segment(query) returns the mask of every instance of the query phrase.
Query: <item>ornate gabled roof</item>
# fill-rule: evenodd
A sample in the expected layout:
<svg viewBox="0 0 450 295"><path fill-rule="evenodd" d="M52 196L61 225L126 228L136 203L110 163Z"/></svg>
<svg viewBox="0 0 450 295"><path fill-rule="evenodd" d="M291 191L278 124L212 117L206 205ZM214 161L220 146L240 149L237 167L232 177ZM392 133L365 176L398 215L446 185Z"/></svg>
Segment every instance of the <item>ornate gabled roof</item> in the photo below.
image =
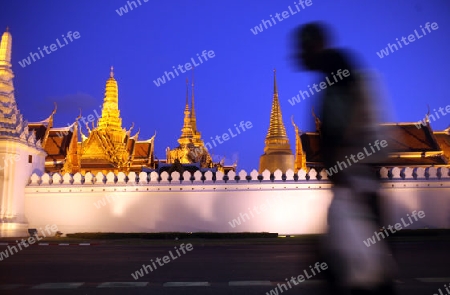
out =
<svg viewBox="0 0 450 295"><path fill-rule="evenodd" d="M417 127L417 125L413 123L385 123L381 125L381 130L389 144L389 148L391 152L424 152L439 151L440 148L434 136L430 125Z"/></svg>
<svg viewBox="0 0 450 295"><path fill-rule="evenodd" d="M435 136L438 143L444 154L449 161L450 163L450 128L448 128L442 131L434 132L434 136Z"/></svg>
<svg viewBox="0 0 450 295"><path fill-rule="evenodd" d="M396 165L402 166L409 165L415 166L422 165L443 165L447 164L447 160L441 156L445 153L443 145L439 142L445 140L445 132L440 135L433 131L429 125L417 127L415 123L384 123L380 125L380 134L384 134L384 138L388 143L389 149L391 156L383 163L376 163L380 166L385 165L389 166ZM306 160L309 167L323 162L322 154L320 150L320 140L319 133L315 132L309 132L301 134L302 148L306 155Z"/></svg>
<svg viewBox="0 0 450 295"><path fill-rule="evenodd" d="M46 134L47 134L48 126L43 124L31 123L29 123L28 126L29 132L34 133L35 135L36 140L40 141L41 143L42 144Z"/></svg>
<svg viewBox="0 0 450 295"><path fill-rule="evenodd" d="M44 149L47 153L46 161L51 160L63 160L66 158L69 147L73 136L74 136L73 129L65 128L55 128L49 130L48 137L45 144Z"/></svg>

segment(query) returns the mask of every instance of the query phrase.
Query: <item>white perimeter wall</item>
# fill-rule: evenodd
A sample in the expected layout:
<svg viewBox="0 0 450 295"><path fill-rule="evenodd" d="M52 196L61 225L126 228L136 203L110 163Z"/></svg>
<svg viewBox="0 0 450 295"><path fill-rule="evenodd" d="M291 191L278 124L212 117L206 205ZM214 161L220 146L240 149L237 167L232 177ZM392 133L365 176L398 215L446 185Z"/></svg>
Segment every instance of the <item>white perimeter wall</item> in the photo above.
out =
<svg viewBox="0 0 450 295"><path fill-rule="evenodd" d="M149 184L142 179L142 183L125 182L123 173L114 180L114 175L97 175L97 179L104 178L105 183L98 181L91 174L85 177L85 183L81 185L81 175L65 176L54 175L53 181L47 174L41 178L33 174L30 185L25 188L25 215L31 229L56 224L62 233L89 232L232 232L275 232L281 234L296 234L319 233L326 231L326 213L332 197L328 180L306 180L303 172L298 181L266 180L262 182L256 180L248 181L204 181L173 183L166 180L167 175L162 175L163 180L159 183L153 173ZM399 168L389 171L384 169L383 182L383 197L384 207L388 213L387 222L392 225L401 222L401 218L408 222L407 215L416 210L425 212L426 217L409 225L407 229L418 228L450 228L450 180L447 169L444 177L437 177L434 169L425 179L426 170L419 170L419 179L413 179L409 169L407 178L401 180ZM229 224L239 218L241 224L234 223L234 227ZM394 179L388 179L388 172L394 174ZM276 179L281 179L280 174L276 174ZM134 180L135 174L128 176Z"/></svg>

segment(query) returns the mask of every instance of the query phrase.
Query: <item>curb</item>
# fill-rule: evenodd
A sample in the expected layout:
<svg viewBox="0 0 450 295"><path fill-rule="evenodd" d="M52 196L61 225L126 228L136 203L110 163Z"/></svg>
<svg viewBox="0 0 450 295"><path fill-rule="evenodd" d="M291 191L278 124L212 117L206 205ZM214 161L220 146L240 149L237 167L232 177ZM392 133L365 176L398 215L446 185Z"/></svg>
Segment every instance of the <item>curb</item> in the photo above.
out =
<svg viewBox="0 0 450 295"><path fill-rule="evenodd" d="M32 246L70 246L95 246L100 244L88 243L38 243L36 244L32 244L28 246ZM10 243L0 242L0 246L15 245L19 244L17 243Z"/></svg>

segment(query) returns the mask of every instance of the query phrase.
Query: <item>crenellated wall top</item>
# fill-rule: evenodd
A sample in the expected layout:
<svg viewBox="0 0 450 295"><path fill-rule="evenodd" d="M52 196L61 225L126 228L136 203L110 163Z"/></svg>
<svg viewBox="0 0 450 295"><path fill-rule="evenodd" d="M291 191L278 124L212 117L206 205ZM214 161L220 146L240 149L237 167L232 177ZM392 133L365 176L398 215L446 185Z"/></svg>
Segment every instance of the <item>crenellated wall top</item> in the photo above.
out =
<svg viewBox="0 0 450 295"><path fill-rule="evenodd" d="M106 175L100 172L95 175L91 173L87 173L83 175L79 173L72 175L67 173L63 175L57 173L40 175L33 173L29 180L28 186L69 185L119 185L172 184L183 184L224 183L293 182L329 182L328 175L326 170L317 171L313 168L308 172L301 170L296 173L290 170L283 174L279 169L272 174L267 170L260 174L257 170L253 170L249 173L242 169L237 175L233 170L226 175L221 172L214 172L209 171L205 172L197 171L192 174L186 170L181 176L179 172L173 172L169 175L166 171L159 174L155 172L148 173L144 172L139 173L131 172L128 175L122 172L115 174L111 172ZM450 181L450 166L448 167L430 167L426 168L420 167L415 168L405 167L384 167L379 170L379 176L382 181L409 180L446 180Z"/></svg>

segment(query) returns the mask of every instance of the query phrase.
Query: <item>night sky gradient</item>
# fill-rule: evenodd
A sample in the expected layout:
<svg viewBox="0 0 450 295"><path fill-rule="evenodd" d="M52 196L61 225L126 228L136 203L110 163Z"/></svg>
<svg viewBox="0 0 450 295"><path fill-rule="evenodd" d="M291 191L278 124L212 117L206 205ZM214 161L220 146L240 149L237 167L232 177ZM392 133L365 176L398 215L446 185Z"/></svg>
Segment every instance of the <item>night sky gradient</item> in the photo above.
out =
<svg viewBox="0 0 450 295"><path fill-rule="evenodd" d="M119 16L116 10L127 5L127 0L71 1L16 1L2 1L0 13L0 32L9 26L13 39L12 59L16 99L23 116L30 122L43 120L50 115L55 101L58 105L54 126L66 126L74 121L82 107L83 116L99 112L111 64L115 69L115 76L119 86L119 106L124 127L128 129L134 121L136 132L140 127L140 139L148 139L156 132L155 156L165 158L165 147L175 148L181 132L185 99L185 80L191 77L191 73L182 74L157 88L153 81L180 64L184 64L204 51L213 50L216 56L195 68L195 97L198 128L205 142L244 121L251 121L253 127L211 150L211 154L225 156L228 165L238 158L238 169L252 170L258 168L269 124L273 90L273 68L277 69L279 95L284 121L293 151L295 147L294 130L290 121L292 114L301 131L314 131L310 108L317 103L317 94L293 106L287 101L319 79L314 74L298 71L292 62L291 32L298 25L312 21L323 20L332 26L337 35L335 45L356 51L364 68L377 73L380 78L377 86L387 120L395 122L416 122L424 117L428 104L432 110L449 105L450 2L446 0L419 1L415 0L380 1L342 0L312 0L312 5L256 35L250 30L272 15L295 8L294 0L165 1L157 0L140 0L141 5ZM412 34L427 22L436 22L440 28L381 59L376 53L397 39ZM81 37L23 68L17 63L45 45L49 46L69 31L78 31ZM450 125L449 115L431 123L434 130L442 130Z"/></svg>

